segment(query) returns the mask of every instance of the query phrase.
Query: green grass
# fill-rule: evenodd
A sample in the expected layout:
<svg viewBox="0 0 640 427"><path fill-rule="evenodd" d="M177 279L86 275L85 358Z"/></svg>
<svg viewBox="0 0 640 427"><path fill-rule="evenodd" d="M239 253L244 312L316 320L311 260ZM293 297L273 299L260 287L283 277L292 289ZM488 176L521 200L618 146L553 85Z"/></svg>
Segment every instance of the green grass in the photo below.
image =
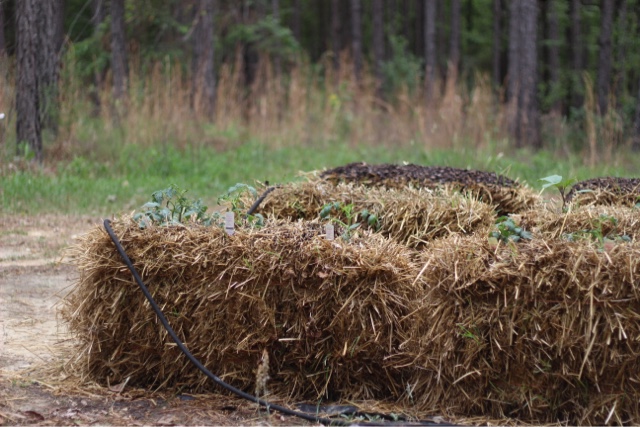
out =
<svg viewBox="0 0 640 427"><path fill-rule="evenodd" d="M382 146L352 147L339 143L318 141L311 146L302 145L272 148L255 139L221 152L205 146L179 150L166 143L149 148L128 145L110 152L108 160L91 160L86 157L76 157L73 161L57 163L53 172L7 172L0 173L0 212L6 214L70 213L106 216L133 211L148 201L152 192L165 188L172 183L189 190L189 197L201 198L212 207L216 199L231 186L239 182L251 184L268 180L271 184L287 182L296 179L298 172L333 167L356 161L365 161L369 163L406 162L424 165L438 165L478 169L501 173L528 183L535 188L542 188L537 179L553 174L582 179L598 176L630 176L640 162L640 158L625 159L626 166L600 165L594 169L586 168L579 156L560 158L547 150L534 153L527 151L512 152L507 155L499 155L499 146L479 151L471 148L451 150L427 150L414 144L391 148Z"/></svg>

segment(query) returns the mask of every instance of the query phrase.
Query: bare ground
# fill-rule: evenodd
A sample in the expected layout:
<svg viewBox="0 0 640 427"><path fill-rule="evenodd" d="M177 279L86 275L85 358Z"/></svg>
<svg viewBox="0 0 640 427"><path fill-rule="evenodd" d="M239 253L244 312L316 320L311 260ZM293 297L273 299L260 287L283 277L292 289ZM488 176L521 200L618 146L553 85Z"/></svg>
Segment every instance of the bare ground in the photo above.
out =
<svg viewBox="0 0 640 427"><path fill-rule="evenodd" d="M73 237L102 222L99 218L72 216L41 216L33 217L0 215L0 425L94 425L277 425L306 424L301 420L267 413L249 402L221 395L162 395L148 391L126 388L120 391L75 381L73 374L62 370L66 356L72 348L72 340L56 317L57 305L73 284L76 271L62 259L64 249L73 243Z"/></svg>

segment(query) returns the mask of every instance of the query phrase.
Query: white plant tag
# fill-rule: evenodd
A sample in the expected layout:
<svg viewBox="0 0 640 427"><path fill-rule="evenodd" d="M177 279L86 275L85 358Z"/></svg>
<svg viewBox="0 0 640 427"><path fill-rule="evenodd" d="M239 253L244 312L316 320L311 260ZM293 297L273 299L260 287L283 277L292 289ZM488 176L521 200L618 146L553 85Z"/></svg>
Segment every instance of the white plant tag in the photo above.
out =
<svg viewBox="0 0 640 427"><path fill-rule="evenodd" d="M234 217L234 212L226 212L225 215L225 230L228 235L233 235L235 231L234 228L235 224Z"/></svg>
<svg viewBox="0 0 640 427"><path fill-rule="evenodd" d="M332 224L326 224L325 229L326 235L326 239L329 240L334 240L335 238L335 232L334 225Z"/></svg>

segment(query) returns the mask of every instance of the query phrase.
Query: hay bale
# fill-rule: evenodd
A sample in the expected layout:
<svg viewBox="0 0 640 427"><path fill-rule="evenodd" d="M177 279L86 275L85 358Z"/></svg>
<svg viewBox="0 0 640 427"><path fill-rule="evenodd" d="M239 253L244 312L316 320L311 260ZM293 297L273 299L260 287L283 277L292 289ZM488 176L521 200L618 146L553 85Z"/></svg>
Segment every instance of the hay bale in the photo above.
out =
<svg viewBox="0 0 640 427"><path fill-rule="evenodd" d="M403 370L392 361L406 340L407 316L415 307L416 269L407 248L379 235L361 232L349 241L327 241L322 234L323 226L319 223L270 221L261 229L243 228L230 237L219 228L195 226L149 227L142 231L131 219L113 221L113 229L171 324L190 350L209 369L236 387L252 392L256 389L256 372L264 351L268 353L270 381L265 384L268 391L300 399L360 399L397 397L404 391ZM89 379L115 384L130 376L129 384L164 389L210 390L216 388L184 358L156 319L104 230L97 228L84 235L70 252L81 274L74 290L66 300L62 314L77 342L77 355L71 363Z"/></svg>
<svg viewBox="0 0 640 427"><path fill-rule="evenodd" d="M424 276L427 282L420 318L411 335L421 349L411 360L416 366L416 372L411 382L415 403L423 409L465 416L479 415L500 418L508 417L535 424L560 423L572 425L617 423L622 424L637 424L640 420L640 295L638 291L640 272L640 242L621 243L604 250L596 243L586 240L571 242L559 239L536 239L491 247L486 236L453 236L435 241L424 251Z"/></svg>
<svg viewBox="0 0 640 427"><path fill-rule="evenodd" d="M256 212L274 218L307 219L317 219L323 207L334 202L340 202L343 206L352 205L352 211L355 216L350 220L343 210L334 212L336 218L345 223L356 221L367 227L367 223L356 215L365 210L377 216L377 225L371 226L381 234L413 248L420 248L428 241L454 233L470 234L479 230L485 230L493 224L495 214L491 206L453 191L405 188L401 189L371 188L350 184L331 185L321 180L288 184L274 189L260 206ZM251 200L244 200L245 205L251 205Z"/></svg>
<svg viewBox="0 0 640 427"><path fill-rule="evenodd" d="M640 202L640 178L603 177L599 177L578 182L571 189L566 199L577 205L619 205L632 207Z"/></svg>
<svg viewBox="0 0 640 427"><path fill-rule="evenodd" d="M446 187L469 194L495 207L499 215L518 212L531 208L540 200L540 196L535 192L527 187L505 176L489 172L448 167L434 166L426 167L412 164L402 165L387 164L375 165L369 165L365 163L352 163L347 165L324 171L318 176L322 179L335 184L342 183L355 183L369 187L402 188L409 186L416 188L439 188Z"/></svg>
<svg viewBox="0 0 640 427"><path fill-rule="evenodd" d="M640 209L634 207L599 205L574 206L568 212L564 213L540 207L512 216L521 226L535 234L538 238L551 239L564 238L568 240L576 240L595 237L599 235L603 238L614 239L627 235L631 240L640 240Z"/></svg>

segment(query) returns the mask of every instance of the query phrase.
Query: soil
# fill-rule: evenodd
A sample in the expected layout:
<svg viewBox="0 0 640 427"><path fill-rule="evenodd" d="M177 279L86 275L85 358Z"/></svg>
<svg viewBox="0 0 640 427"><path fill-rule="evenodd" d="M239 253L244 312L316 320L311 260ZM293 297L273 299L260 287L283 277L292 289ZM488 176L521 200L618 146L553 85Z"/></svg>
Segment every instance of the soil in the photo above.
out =
<svg viewBox="0 0 640 427"><path fill-rule="evenodd" d="M409 183L418 186L431 188L442 184L455 183L464 187L480 184L503 187L517 187L518 183L504 176L488 172L437 166L422 166L411 164L404 165L388 164L371 165L364 163L352 163L325 171L320 175L323 179L333 182L355 182L365 185L403 186Z"/></svg>
<svg viewBox="0 0 640 427"><path fill-rule="evenodd" d="M0 425L87 425L91 424L126 425L306 425L305 421L259 410L255 404L222 395L162 395L149 391L125 387L121 390L104 388L94 384L83 383L71 373L63 369L67 354L73 349L73 338L67 335L63 324L58 321L56 313L59 302L70 290L78 271L64 258L64 249L73 243L74 237L101 223L99 218L75 216L0 216Z"/></svg>
<svg viewBox="0 0 640 427"><path fill-rule="evenodd" d="M619 196L627 195L640 196L640 178L603 177L599 177L578 182L572 186L571 190L567 196L567 200L571 200L575 195L582 191L587 190L595 191L602 190L613 194Z"/></svg>

